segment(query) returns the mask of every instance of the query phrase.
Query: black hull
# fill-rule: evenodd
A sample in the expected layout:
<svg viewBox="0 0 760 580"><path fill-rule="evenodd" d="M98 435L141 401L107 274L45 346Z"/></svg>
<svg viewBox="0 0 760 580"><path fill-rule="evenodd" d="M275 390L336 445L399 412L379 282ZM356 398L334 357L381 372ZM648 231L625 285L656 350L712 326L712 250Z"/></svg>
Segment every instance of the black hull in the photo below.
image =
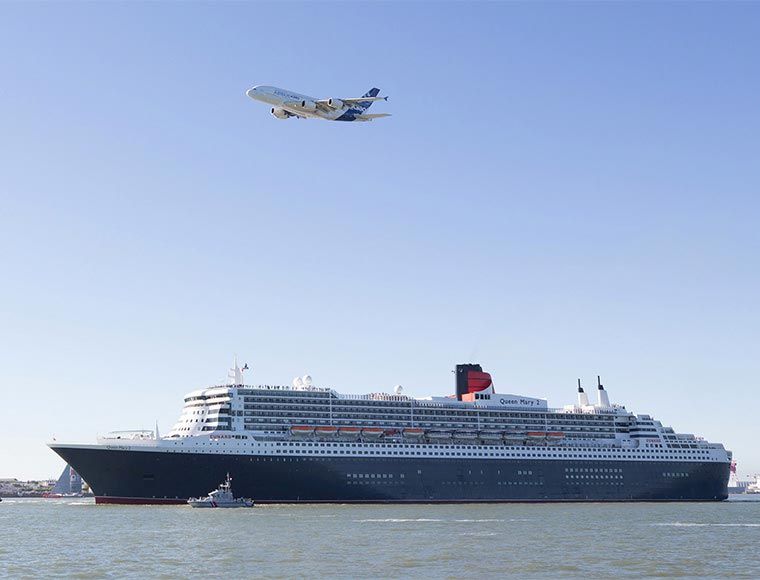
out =
<svg viewBox="0 0 760 580"><path fill-rule="evenodd" d="M626 501L720 501L728 498L729 463L701 462L511 459L356 457L291 457L122 450L55 445L52 449L75 469L90 486L99 503L183 503L190 497L202 496L214 488L230 473L236 496L253 498L257 503L412 503Z"/></svg>

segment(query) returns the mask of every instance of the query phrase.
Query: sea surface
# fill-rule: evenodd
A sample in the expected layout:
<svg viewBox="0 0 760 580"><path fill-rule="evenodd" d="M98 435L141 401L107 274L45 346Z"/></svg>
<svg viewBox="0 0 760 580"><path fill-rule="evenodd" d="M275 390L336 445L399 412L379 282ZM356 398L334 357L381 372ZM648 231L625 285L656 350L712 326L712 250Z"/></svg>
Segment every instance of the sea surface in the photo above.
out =
<svg viewBox="0 0 760 580"><path fill-rule="evenodd" d="M281 505L229 510L182 507L96 506L92 499L4 499L0 505L0 577L72 577L87 578L264 577L399 578L416 577L459 578L517 576L523 578L566 577L602 578L619 577L760 577L760 497L733 496L729 502L717 503L517 504L479 505Z"/></svg>

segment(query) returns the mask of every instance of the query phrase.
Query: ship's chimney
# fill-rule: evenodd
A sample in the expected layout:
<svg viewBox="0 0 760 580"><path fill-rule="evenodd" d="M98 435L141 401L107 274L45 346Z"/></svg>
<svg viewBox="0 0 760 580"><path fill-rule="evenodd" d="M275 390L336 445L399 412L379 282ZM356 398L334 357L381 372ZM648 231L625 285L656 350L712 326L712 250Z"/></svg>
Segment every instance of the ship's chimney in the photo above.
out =
<svg viewBox="0 0 760 580"><path fill-rule="evenodd" d="M608 395L601 383L600 376L598 376L598 405L601 407L608 408L611 406L610 404Z"/></svg>
<svg viewBox="0 0 760 580"><path fill-rule="evenodd" d="M581 407L589 406L589 402L588 397L581 385L581 380L579 377L578 382L578 405Z"/></svg>
<svg viewBox="0 0 760 580"><path fill-rule="evenodd" d="M461 401L463 395L477 392L494 393L492 380L490 374L483 372L480 364L458 364L455 369L456 383L456 398Z"/></svg>

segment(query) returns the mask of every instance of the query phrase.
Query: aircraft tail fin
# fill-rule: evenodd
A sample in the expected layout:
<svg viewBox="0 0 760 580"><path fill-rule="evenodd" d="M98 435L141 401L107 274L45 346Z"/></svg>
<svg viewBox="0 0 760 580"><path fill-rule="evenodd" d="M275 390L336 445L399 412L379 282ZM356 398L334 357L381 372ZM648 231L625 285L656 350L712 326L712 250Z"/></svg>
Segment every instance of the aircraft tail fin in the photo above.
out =
<svg viewBox="0 0 760 580"><path fill-rule="evenodd" d="M360 110L362 112L366 111L371 105L373 101L361 101L355 104L355 108ZM368 92L361 96L365 97L369 97L374 98L379 94L380 90L379 88L371 88Z"/></svg>

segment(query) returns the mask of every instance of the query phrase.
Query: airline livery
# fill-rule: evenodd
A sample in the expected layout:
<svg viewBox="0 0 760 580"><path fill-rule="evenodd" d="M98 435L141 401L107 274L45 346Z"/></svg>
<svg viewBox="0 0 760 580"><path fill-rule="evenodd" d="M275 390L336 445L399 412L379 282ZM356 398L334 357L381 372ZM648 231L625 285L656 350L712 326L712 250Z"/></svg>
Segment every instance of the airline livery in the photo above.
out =
<svg viewBox="0 0 760 580"><path fill-rule="evenodd" d="M374 101L387 101L388 97L379 97L379 88L373 88L361 97L340 99L336 98L320 99L271 86L258 85L250 89L245 93L251 98L272 105L270 111L272 115L278 119L286 119L291 117L304 118L317 118L332 121L370 121L377 118L390 116L389 113L368 114L366 111Z"/></svg>

